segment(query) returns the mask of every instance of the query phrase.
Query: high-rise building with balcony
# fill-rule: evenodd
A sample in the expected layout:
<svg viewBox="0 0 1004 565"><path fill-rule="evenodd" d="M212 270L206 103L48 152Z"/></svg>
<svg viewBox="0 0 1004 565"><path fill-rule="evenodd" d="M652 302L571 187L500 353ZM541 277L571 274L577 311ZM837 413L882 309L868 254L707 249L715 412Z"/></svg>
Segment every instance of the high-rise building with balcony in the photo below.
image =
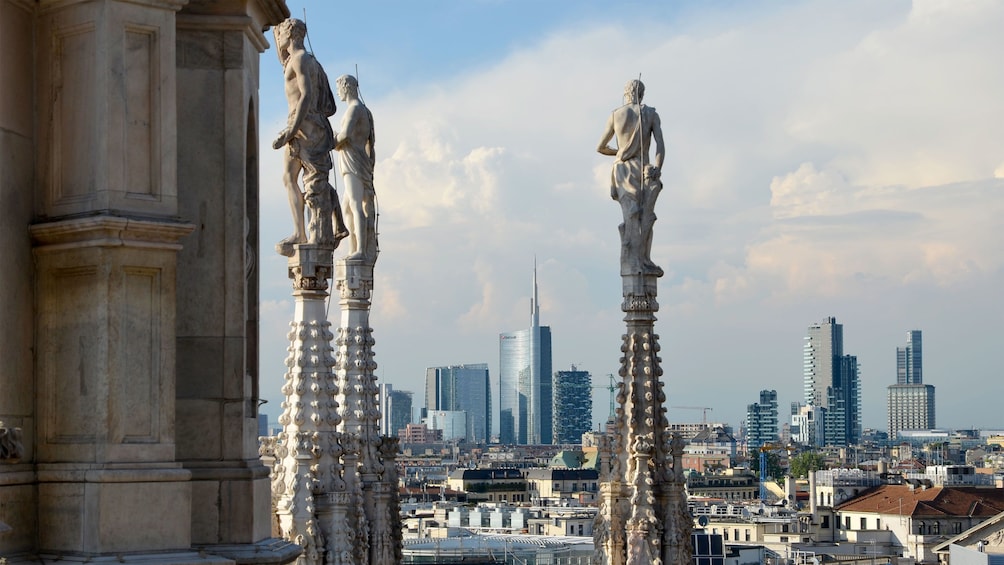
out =
<svg viewBox="0 0 1004 565"><path fill-rule="evenodd" d="M555 444L579 444L583 434L590 430L592 426L592 384L590 372L579 370L573 364L570 370L555 372L553 378L553 435Z"/></svg>
<svg viewBox="0 0 1004 565"><path fill-rule="evenodd" d="M765 444L777 441L779 436L777 390L760 390L759 402L748 405L745 432L747 449L757 449Z"/></svg>
<svg viewBox="0 0 1004 565"><path fill-rule="evenodd" d="M552 381L551 334L549 326L540 326L536 268L534 268L532 297L530 306L530 325L528 329L500 334L499 409L499 442L506 444L551 444L553 440L552 419Z"/></svg>
<svg viewBox="0 0 1004 565"><path fill-rule="evenodd" d="M844 354L842 326L831 316L820 323L809 325L803 348L803 371L805 404L824 408L823 435L825 444L839 446L853 445L860 440L861 432L860 390L857 360L855 356Z"/></svg>

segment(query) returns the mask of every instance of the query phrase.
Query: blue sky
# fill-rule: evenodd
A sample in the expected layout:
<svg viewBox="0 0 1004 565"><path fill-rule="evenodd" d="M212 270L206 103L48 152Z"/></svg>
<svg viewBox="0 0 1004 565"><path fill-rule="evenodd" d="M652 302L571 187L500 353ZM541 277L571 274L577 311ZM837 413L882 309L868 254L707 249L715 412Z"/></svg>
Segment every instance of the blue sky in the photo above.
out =
<svg viewBox="0 0 1004 565"><path fill-rule="evenodd" d="M381 248L373 313L379 379L420 395L426 366L486 362L497 377L499 333L528 325L531 267L537 257L542 323L552 327L555 370L574 364L593 373L597 385L617 371L622 320L617 256L620 209L608 196L609 159L594 151L609 112L619 104L623 83L642 74L647 100L660 114L668 147L652 257L667 271L660 283L659 331L670 406L713 406L708 418L737 425L762 388L778 390L782 417L801 394L802 339L808 325L834 315L844 326L845 352L859 356L865 427L885 428L886 387L895 381L895 351L911 328L924 331L925 381L937 387L938 426L1004 428L998 409L1003 374L995 354L1004 338L1004 239L999 234L1004 212L1004 65L1004 4L992 0L864 2L442 2L288 3L295 17L306 13L312 48L331 78L359 69L362 93L377 122L376 185L380 201ZM269 416L277 418L291 300L284 260L270 246L291 231L276 152L268 145L284 123L287 109L275 49L268 49L261 64L262 324L261 372ZM672 421L698 420L699 412L669 409ZM607 392L597 391L594 414L605 417Z"/></svg>

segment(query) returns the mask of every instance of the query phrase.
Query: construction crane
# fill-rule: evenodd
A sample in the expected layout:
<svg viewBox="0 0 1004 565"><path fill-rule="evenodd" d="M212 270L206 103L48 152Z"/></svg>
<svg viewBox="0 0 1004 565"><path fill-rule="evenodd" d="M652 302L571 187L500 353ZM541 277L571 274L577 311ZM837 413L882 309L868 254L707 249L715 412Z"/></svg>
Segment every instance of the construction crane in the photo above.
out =
<svg viewBox="0 0 1004 565"><path fill-rule="evenodd" d="M594 388L606 388L609 392L609 413L608 418L613 419L615 415L615 393L618 387L616 385L614 377L612 374L608 374L609 383L606 387L602 386L594 386Z"/></svg>
<svg viewBox="0 0 1004 565"><path fill-rule="evenodd" d="M707 413L714 408L710 407L682 406L670 406L674 409L693 410L702 410L702 424L707 426Z"/></svg>
<svg viewBox="0 0 1004 565"><path fill-rule="evenodd" d="M794 451L794 447L790 445L785 446L780 444L764 443L759 449L759 465L760 501L766 500L767 496L766 482L767 480L767 453L773 451L785 451L790 455Z"/></svg>

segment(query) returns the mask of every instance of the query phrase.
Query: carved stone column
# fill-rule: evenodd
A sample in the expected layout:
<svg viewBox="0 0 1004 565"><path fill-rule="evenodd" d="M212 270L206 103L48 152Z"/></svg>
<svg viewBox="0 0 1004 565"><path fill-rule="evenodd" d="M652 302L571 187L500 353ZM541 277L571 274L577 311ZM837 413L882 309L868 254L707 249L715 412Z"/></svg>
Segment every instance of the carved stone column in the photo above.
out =
<svg viewBox="0 0 1004 565"><path fill-rule="evenodd" d="M689 546L690 519L685 517L687 510L685 497L676 476L680 469L680 461L671 457L672 439L669 435L660 363L658 336L654 331L655 314L658 310L657 293L657 274L634 274L622 276L626 332L623 336L616 425L614 435L603 448L610 452L610 462L601 486L601 504L595 527L596 559L611 565L686 564L678 559Z"/></svg>
<svg viewBox="0 0 1004 565"><path fill-rule="evenodd" d="M307 565L324 564L326 537L317 515L317 501L339 485L339 458L341 450L336 428L340 420L336 401L337 387L332 369L334 362L331 344L333 337L327 317L328 280L332 272L332 247L305 245L296 245L294 255L288 259L289 276L293 281L295 305L294 318L290 325L287 370L285 374L283 412L279 420L283 428L276 441L273 475L273 492L278 492L276 512L282 536L300 545L304 550L297 563Z"/></svg>
<svg viewBox="0 0 1004 565"><path fill-rule="evenodd" d="M397 515L387 516L388 501L397 498L397 481L393 457L387 454L392 445L396 454L396 443L379 435L380 410L377 403L378 389L376 382L372 330L369 325L369 316L373 286L373 259L344 259L337 262L336 285L340 292L341 326L338 331L336 360L339 388L339 401L342 418L339 430L357 440L356 451L345 450L345 475L347 484L355 471L361 495L361 507L364 513L359 516L357 534L358 548L366 548L362 563L382 564L400 562L401 549L399 519ZM357 459L354 468L350 464L350 451Z"/></svg>

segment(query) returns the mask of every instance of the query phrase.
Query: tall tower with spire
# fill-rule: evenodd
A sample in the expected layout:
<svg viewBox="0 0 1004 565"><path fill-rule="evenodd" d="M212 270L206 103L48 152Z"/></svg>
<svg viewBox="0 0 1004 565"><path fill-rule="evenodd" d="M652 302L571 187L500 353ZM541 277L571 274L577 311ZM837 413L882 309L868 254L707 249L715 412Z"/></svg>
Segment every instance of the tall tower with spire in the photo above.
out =
<svg viewBox="0 0 1004 565"><path fill-rule="evenodd" d="M501 442L508 444L549 444L553 443L551 330L549 326L540 326L539 301L536 265L535 261L533 270L529 328L500 334L499 404L500 410L497 433Z"/></svg>

